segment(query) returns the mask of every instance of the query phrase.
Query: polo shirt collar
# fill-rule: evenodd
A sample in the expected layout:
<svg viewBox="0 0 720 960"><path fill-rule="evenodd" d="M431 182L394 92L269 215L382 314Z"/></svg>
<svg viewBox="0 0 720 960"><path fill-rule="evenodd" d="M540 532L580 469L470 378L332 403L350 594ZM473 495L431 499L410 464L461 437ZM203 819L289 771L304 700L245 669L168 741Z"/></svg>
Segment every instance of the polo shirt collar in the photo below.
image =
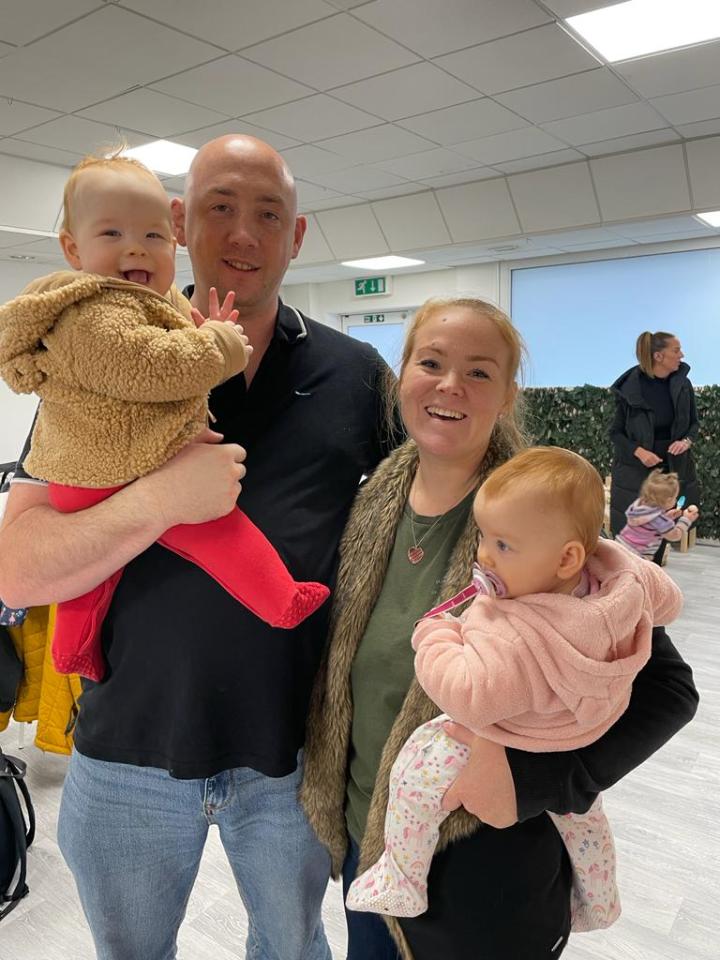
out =
<svg viewBox="0 0 720 960"><path fill-rule="evenodd" d="M306 321L298 310L291 306L284 304L282 300L278 297L278 312L276 317L273 341L285 343L293 345L306 339L309 333ZM189 284L182 291L183 295L190 300L194 291L194 284Z"/></svg>

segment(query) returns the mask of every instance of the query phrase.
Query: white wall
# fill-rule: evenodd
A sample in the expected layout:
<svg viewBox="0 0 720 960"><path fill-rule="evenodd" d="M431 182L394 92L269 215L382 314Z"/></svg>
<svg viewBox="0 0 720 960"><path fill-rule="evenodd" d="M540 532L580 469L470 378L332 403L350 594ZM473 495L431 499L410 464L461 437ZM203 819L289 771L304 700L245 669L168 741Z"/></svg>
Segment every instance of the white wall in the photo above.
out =
<svg viewBox="0 0 720 960"><path fill-rule="evenodd" d="M15 460L20 452L30 428L37 403L35 395L15 395L0 379L0 462L4 463ZM0 261L0 303L4 303L14 297L33 279L53 271L56 267L48 263Z"/></svg>
<svg viewBox="0 0 720 960"><path fill-rule="evenodd" d="M338 315L389 311L416 307L432 296L475 296L498 303L500 290L500 265L495 262L417 273L396 275L392 277L392 291L388 296L355 297L353 278L326 283L286 285L280 292L283 300L315 319L339 328Z"/></svg>

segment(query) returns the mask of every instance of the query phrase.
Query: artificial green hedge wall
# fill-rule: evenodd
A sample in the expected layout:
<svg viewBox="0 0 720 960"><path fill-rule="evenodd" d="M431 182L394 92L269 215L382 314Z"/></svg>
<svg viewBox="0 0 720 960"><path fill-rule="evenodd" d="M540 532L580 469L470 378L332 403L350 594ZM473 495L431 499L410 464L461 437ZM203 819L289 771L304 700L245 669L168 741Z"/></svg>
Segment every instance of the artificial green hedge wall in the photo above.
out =
<svg viewBox="0 0 720 960"><path fill-rule="evenodd" d="M614 398L608 388L587 385L573 388L537 388L524 390L527 424L534 441L540 444L563 446L575 450L595 465L603 477L610 473L612 458L612 447L608 435L615 408ZM698 532L699 537L720 539L720 385L695 388L700 428L700 435L693 449L702 494Z"/></svg>

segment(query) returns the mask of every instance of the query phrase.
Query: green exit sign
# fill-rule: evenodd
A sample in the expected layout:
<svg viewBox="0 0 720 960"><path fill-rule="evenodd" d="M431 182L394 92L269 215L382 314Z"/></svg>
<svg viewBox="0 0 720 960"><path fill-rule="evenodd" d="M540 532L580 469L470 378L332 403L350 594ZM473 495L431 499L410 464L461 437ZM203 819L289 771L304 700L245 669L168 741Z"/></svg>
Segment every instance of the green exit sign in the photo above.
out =
<svg viewBox="0 0 720 960"><path fill-rule="evenodd" d="M387 293L387 278L383 276L379 277L373 277L354 279L354 288L356 297L364 296L381 295Z"/></svg>

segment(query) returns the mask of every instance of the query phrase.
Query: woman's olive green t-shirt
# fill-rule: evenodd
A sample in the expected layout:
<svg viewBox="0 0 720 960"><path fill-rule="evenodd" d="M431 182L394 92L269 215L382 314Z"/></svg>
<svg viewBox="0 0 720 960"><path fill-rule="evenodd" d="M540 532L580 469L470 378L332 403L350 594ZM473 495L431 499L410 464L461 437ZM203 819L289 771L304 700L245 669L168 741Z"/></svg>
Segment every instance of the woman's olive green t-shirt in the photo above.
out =
<svg viewBox="0 0 720 960"><path fill-rule="evenodd" d="M346 812L348 831L358 844L364 832L368 811L383 748L413 679L414 654L410 641L415 623L434 605L452 553L467 521L473 498L471 494L440 518L416 515L407 504L398 528L383 586L354 659L351 674L353 709L349 779ZM408 550L420 541L425 555L415 566L408 559Z"/></svg>

